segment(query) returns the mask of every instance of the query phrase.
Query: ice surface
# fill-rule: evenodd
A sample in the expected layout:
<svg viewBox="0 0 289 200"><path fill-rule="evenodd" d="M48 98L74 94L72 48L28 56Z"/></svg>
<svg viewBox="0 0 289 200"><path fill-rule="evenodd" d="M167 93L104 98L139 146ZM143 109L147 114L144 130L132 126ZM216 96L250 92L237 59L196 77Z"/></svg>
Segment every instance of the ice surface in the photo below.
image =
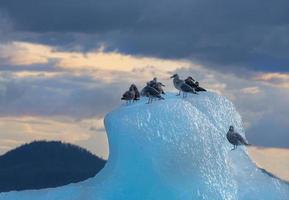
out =
<svg viewBox="0 0 289 200"><path fill-rule="evenodd" d="M86 181L57 188L34 191L12 192L0 194L0 200L139 200L289 200L289 186L284 183L265 174L255 166L248 156L245 147L239 147L234 151L229 150L233 147L226 141L226 134L229 126L233 124L238 132L244 135L241 118L231 102L225 98L209 92L198 95L191 95L187 98L183 99L172 94L166 94L166 100L155 101L151 104L145 104L146 98L134 104L121 106L105 116L105 125L108 136L110 148L110 154L109 159L105 167L97 176Z"/></svg>

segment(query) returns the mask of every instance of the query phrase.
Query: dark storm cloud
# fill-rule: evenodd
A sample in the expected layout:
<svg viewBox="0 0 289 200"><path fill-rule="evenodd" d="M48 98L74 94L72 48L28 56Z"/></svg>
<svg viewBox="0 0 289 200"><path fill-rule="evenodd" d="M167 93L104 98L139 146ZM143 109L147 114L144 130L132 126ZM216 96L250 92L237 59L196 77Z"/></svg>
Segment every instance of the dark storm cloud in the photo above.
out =
<svg viewBox="0 0 289 200"><path fill-rule="evenodd" d="M8 17L7 16L7 12L3 11L0 5L0 41L1 43L6 41L10 39L11 25L11 23ZM1 5L1 1L0 3Z"/></svg>
<svg viewBox="0 0 289 200"><path fill-rule="evenodd" d="M255 70L272 71L289 71L289 60L288 56L289 48L289 14L288 10L289 0L253 0L235 1L223 0L219 1L207 0L167 0L153 1L149 0L143 1L129 0L115 1L109 0L105 1L97 0L52 0L48 1L30 0L23 1L11 0L1 0L0 7L5 10L13 21L17 30L48 34L54 33L54 39L64 34L71 33L79 33L68 39L62 41L58 39L52 41L42 38L46 42L54 42L61 46L68 46L73 43L86 46L81 49L93 48L100 43L105 43L108 51L116 49L122 52L132 54L156 56L166 58L188 58L204 64L209 67L235 71L234 66ZM82 34L95 36L81 39L82 44L78 44L77 39Z"/></svg>
<svg viewBox="0 0 289 200"><path fill-rule="evenodd" d="M50 1L28 0L25 2L20 2L16 0L2 0L0 6L9 13L11 18L15 20L18 31L19 30L38 32L60 31L83 32L93 32L104 31L129 27L133 25L136 21L135 17L139 13L142 6L139 1L132 1L128 0L116 1L108 0L110 1L92 0L59 0L61 1L54 0Z"/></svg>

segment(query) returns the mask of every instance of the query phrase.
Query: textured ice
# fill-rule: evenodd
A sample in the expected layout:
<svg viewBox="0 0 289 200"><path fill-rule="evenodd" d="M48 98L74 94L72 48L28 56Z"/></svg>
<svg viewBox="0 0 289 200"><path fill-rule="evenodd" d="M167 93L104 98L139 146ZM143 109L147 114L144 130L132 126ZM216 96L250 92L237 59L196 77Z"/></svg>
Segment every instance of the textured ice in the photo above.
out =
<svg viewBox="0 0 289 200"><path fill-rule="evenodd" d="M95 177L83 182L62 187L35 191L10 192L0 194L0 200L139 200L289 200L289 186L282 182L269 176L258 169L248 156L245 147L239 147L234 151L229 151L232 147L227 141L225 136L229 126L233 124L238 132L244 135L241 118L231 102L222 96L208 92L183 99L172 94L166 95L166 100L156 101L149 105L145 104L146 98L134 104L121 106L105 116L105 125L108 136L110 148L110 156L105 168Z"/></svg>

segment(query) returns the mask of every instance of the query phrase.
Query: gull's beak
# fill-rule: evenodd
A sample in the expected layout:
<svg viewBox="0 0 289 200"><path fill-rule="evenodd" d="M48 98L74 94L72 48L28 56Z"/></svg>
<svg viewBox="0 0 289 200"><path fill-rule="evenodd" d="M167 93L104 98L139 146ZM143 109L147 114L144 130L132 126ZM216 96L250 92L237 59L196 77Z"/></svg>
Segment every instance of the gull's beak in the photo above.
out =
<svg viewBox="0 0 289 200"><path fill-rule="evenodd" d="M170 78L174 78L174 75L170 77Z"/></svg>

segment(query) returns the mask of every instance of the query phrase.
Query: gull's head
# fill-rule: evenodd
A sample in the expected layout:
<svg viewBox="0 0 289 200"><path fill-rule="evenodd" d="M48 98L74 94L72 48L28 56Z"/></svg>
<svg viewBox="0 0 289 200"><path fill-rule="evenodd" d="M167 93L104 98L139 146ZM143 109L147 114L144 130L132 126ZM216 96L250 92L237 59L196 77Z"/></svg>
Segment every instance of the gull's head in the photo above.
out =
<svg viewBox="0 0 289 200"><path fill-rule="evenodd" d="M169 78L179 78L178 74L174 74L174 75Z"/></svg>
<svg viewBox="0 0 289 200"><path fill-rule="evenodd" d="M188 80L189 79L193 81L196 81L190 76L188 76Z"/></svg>
<svg viewBox="0 0 289 200"><path fill-rule="evenodd" d="M234 127L232 125L229 127L229 131L234 131Z"/></svg>

